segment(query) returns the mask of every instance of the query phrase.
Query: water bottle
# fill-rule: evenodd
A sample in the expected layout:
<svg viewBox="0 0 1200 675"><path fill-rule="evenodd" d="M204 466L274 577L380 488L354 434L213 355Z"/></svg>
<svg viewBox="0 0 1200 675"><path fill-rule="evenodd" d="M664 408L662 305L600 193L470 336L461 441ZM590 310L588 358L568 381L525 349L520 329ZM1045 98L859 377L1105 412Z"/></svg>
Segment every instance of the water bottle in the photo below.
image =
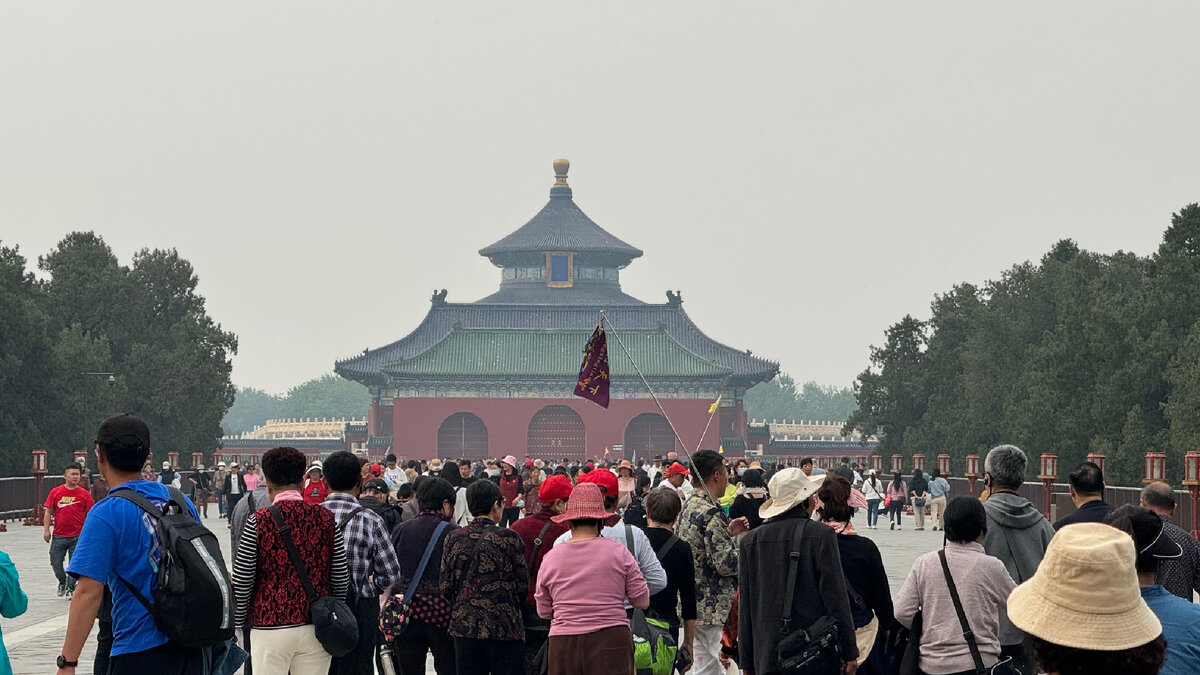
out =
<svg viewBox="0 0 1200 675"><path fill-rule="evenodd" d="M382 675L397 675L392 655L392 643L385 643L379 647L378 653Z"/></svg>

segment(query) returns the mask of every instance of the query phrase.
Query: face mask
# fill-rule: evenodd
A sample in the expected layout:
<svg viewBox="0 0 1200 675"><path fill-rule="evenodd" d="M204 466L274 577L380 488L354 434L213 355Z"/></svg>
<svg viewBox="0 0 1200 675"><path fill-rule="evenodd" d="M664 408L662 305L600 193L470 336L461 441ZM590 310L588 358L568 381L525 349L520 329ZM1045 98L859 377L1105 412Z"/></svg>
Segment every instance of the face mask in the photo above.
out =
<svg viewBox="0 0 1200 675"><path fill-rule="evenodd" d="M737 471L737 472L739 476L743 476L746 472L747 471L747 467L739 467Z"/></svg>
<svg viewBox="0 0 1200 675"><path fill-rule="evenodd" d="M499 470L497 470L493 469L488 472L491 477L496 477L500 475L500 474Z"/></svg>

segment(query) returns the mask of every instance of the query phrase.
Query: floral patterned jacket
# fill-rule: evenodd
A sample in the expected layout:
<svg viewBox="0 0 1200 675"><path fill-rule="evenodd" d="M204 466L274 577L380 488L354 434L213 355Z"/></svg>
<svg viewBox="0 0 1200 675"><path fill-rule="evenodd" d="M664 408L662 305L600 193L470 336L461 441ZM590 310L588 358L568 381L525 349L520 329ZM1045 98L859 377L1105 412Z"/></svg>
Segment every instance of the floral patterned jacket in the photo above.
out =
<svg viewBox="0 0 1200 675"><path fill-rule="evenodd" d="M697 600L697 625L723 626L730 612L737 585L738 567L738 547L729 530L729 518L718 504L702 489L697 489L685 502L675 533L692 548L693 554Z"/></svg>

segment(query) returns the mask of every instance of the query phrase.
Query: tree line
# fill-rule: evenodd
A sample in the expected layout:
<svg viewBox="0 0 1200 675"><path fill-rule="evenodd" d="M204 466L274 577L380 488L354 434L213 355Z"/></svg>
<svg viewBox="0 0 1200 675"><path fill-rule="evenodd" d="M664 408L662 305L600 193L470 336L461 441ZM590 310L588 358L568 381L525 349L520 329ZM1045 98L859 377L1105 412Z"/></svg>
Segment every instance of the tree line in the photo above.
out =
<svg viewBox="0 0 1200 675"><path fill-rule="evenodd" d="M1000 443L1017 443L1031 457L1031 475L1037 473L1037 456L1044 452L1057 452L1062 476L1091 452L1104 452L1109 484L1140 485L1145 452L1158 451L1167 454L1167 476L1177 484L1182 478L1185 452L1200 449L1200 205L1191 204L1174 214L1157 250L1147 257L1121 251L1108 255L1081 250L1073 240L1057 241L1038 263L1022 262L979 287L965 282L933 298L929 321L906 316L887 329L883 346L870 348L870 366L857 377L854 388L859 407L845 427L882 435L879 453L904 455L950 453L955 473L962 474L965 454L981 453Z"/></svg>
<svg viewBox="0 0 1200 675"><path fill-rule="evenodd" d="M192 451L212 452L221 434L220 421L234 399L230 362L237 349L237 338L208 316L204 298L196 293L198 279L191 264L174 250L141 249L123 266L103 239L93 232L71 232L52 251L36 260L41 279L30 270L18 247L0 246L0 475L29 475L31 448L46 448L52 474L71 460L73 449L90 449L100 420L123 411L144 417L151 429L156 460L172 450L187 458Z"/></svg>
<svg viewBox="0 0 1200 675"><path fill-rule="evenodd" d="M333 374L326 374L290 388L283 396L274 395L260 389L249 387L238 388L234 402L222 421L222 427L226 434L233 435L249 431L271 419L300 418L361 418L365 416L370 404L371 397L366 387L361 384Z"/></svg>
<svg viewBox="0 0 1200 675"><path fill-rule="evenodd" d="M811 381L798 387L792 376L782 372L778 377L770 381L758 384L746 391L743 403L744 408L751 419L779 420L844 421L857 406L852 388L818 384Z"/></svg>

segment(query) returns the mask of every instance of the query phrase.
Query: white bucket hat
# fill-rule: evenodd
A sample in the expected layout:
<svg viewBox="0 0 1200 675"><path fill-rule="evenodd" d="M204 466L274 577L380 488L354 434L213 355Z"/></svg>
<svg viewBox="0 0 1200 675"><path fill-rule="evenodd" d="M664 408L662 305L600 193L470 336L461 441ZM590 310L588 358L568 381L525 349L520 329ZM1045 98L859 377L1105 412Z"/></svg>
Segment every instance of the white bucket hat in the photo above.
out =
<svg viewBox="0 0 1200 675"><path fill-rule="evenodd" d="M1041 563L1032 577L1012 591L1007 603L1008 616L1016 627L1045 641L1065 647L1098 651L1121 651L1146 644L1162 634L1161 623L1142 598L1135 569L1136 554L1133 539L1123 531L1102 523L1079 523L1062 529L1051 539Z"/></svg>
<svg viewBox="0 0 1200 675"><path fill-rule="evenodd" d="M786 468L774 474L769 483L768 490L771 496L759 507L759 516L764 519L772 518L782 514L801 504L816 492L828 474L808 476L800 468Z"/></svg>

